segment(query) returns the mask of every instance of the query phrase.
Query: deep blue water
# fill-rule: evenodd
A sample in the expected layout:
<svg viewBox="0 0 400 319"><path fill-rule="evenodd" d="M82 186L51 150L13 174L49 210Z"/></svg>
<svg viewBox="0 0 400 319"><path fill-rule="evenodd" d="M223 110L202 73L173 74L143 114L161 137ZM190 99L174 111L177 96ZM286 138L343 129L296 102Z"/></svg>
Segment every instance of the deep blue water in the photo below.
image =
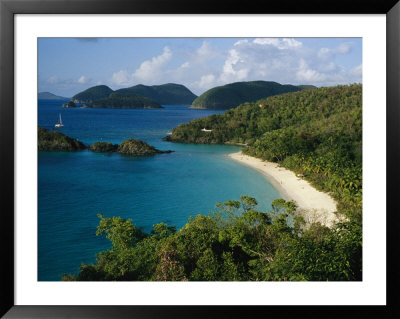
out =
<svg viewBox="0 0 400 319"><path fill-rule="evenodd" d="M105 217L118 216L132 219L136 225L150 231L153 224L162 222L181 227L187 222L189 216L210 213L218 202L239 198L240 194L252 196L258 200L260 209L265 210L270 209L272 200L281 196L270 183L259 173L228 158L226 154L240 150L237 146L180 144L161 141L175 126L193 119L223 112L191 109L186 106L165 106L165 109L64 109L60 106L65 101L45 100L38 100L38 125L53 130L60 112L65 126L59 131L88 144L98 141L109 141L113 143L119 143L125 139L133 137L141 139L161 150L172 150L176 152L149 157L129 157L116 154L103 154L86 151L74 152L39 152L38 157L38 281L59 281L63 273L77 273L81 263L94 263L96 253L110 247L109 241L95 235L99 219L96 214L102 213Z"/></svg>

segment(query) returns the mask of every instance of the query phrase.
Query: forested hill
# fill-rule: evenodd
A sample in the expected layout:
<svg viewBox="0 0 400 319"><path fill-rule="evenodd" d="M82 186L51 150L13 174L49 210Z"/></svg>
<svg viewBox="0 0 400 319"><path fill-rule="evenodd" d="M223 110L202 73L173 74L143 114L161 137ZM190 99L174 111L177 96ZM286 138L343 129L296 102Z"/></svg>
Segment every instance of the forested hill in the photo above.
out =
<svg viewBox="0 0 400 319"><path fill-rule="evenodd" d="M348 208L351 213L361 217L362 168L362 86L357 84L346 86L341 86L313 89L270 97L253 103L245 103L234 109L229 110L222 114L194 120L174 128L166 140L177 142L221 144L226 143L244 143L248 145L243 151L247 154L271 161L278 162L283 166L302 174L319 188L334 193L337 200Z"/></svg>
<svg viewBox="0 0 400 319"><path fill-rule="evenodd" d="M252 81L248 82L237 82L213 88L205 92L193 101L191 108L216 109L220 110L233 108L245 102L252 102L267 97L279 94L298 91L304 89L304 88L291 85L282 85L276 82L260 81Z"/></svg>
<svg viewBox="0 0 400 319"><path fill-rule="evenodd" d="M100 86L95 86L87 89L73 96L72 99L75 103L87 103L89 104L96 100L107 98L113 91L112 89L105 85L98 85Z"/></svg>
<svg viewBox="0 0 400 319"><path fill-rule="evenodd" d="M160 104L146 97L141 96L134 94L127 94L111 93L109 97L97 100L92 102L91 107L96 108L164 108Z"/></svg>
<svg viewBox="0 0 400 319"><path fill-rule="evenodd" d="M115 102L117 96L121 98L124 94L129 96L136 95L145 98L149 101L151 100L159 105L163 104L166 105L186 105L191 104L196 97L189 89L184 86L179 84L167 83L168 84L150 86L138 85L127 88L122 88L115 91L105 85L94 86L83 91L73 96L72 99L75 103L84 103L90 106L93 104L100 105L100 103L93 103L105 99L112 98L111 95L114 94L113 98ZM116 102L116 104L120 104L120 102Z"/></svg>
<svg viewBox="0 0 400 319"><path fill-rule="evenodd" d="M313 89L273 96L253 102L249 102L242 104L236 108L228 110L223 114L197 119L174 128L170 137L171 141L188 143L221 144L228 142L253 144L259 138L267 135L275 130L301 126L305 129L311 126L316 126L318 120L319 126L327 126L321 122L335 115L335 117L348 116L356 112L361 112L361 85L341 86ZM203 132L203 128L211 130L211 132ZM329 124L330 128L336 122Z"/></svg>
<svg viewBox="0 0 400 319"><path fill-rule="evenodd" d="M179 84L167 83L168 84L148 86L144 85L138 85L127 88L120 89L115 91L116 93L125 94L135 94L143 96L152 99L160 104L167 105L187 105L192 103L197 96L184 86Z"/></svg>

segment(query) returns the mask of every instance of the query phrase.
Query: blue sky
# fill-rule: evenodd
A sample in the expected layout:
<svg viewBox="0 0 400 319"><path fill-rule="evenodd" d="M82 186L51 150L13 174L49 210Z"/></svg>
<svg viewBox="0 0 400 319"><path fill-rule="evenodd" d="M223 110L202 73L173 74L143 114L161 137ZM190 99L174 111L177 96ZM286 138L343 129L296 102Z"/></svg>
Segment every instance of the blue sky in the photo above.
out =
<svg viewBox="0 0 400 319"><path fill-rule="evenodd" d="M249 81L258 80L275 81L282 84L310 84L318 86L328 86L362 82L362 38L357 38L38 38L38 92L46 91L59 95L69 97L92 86L103 84L115 89L141 84L156 85L167 83L175 83L182 84L198 95L213 87L239 81Z"/></svg>

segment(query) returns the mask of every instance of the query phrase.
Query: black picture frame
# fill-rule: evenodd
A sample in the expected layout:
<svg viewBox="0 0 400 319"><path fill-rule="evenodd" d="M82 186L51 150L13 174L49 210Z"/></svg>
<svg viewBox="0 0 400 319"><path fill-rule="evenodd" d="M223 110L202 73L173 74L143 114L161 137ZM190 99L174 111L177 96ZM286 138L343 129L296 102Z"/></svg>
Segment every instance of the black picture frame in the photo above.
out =
<svg viewBox="0 0 400 319"><path fill-rule="evenodd" d="M0 275L1 303L0 314L6 318L158 318L172 317L193 318L218 317L222 318L239 316L246 319L258 312L270 316L283 316L312 317L321 315L344 318L367 315L378 318L400 317L396 289L399 283L399 272L395 265L396 247L399 242L397 197L399 192L396 183L399 178L398 162L400 162L398 137L400 137L400 63L400 3L396 0L331 0L319 1L315 0L299 1L269 1L257 2L252 0L240 3L210 1L154 0L19 0L0 0L0 151L0 180L2 184L1 199L1 271ZM46 14L234 14L386 14L387 30L386 34L387 50L386 160L387 192L386 203L387 235L387 306L216 306L43 306L15 305L14 300L14 184L14 21L14 14L40 14Z"/></svg>

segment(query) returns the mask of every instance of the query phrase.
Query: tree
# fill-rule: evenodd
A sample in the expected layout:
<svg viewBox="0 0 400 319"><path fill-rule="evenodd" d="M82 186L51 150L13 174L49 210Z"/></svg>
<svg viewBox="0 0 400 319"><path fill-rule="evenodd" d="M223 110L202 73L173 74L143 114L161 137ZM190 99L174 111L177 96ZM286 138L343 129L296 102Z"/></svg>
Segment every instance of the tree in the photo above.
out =
<svg viewBox="0 0 400 319"><path fill-rule="evenodd" d="M136 243L146 237L146 234L139 228L132 224L132 219L125 219L118 217L104 218L102 214L98 214L99 219L100 217L100 222L95 235L100 235L105 234L107 238L112 242L113 249L125 249L133 247Z"/></svg>

